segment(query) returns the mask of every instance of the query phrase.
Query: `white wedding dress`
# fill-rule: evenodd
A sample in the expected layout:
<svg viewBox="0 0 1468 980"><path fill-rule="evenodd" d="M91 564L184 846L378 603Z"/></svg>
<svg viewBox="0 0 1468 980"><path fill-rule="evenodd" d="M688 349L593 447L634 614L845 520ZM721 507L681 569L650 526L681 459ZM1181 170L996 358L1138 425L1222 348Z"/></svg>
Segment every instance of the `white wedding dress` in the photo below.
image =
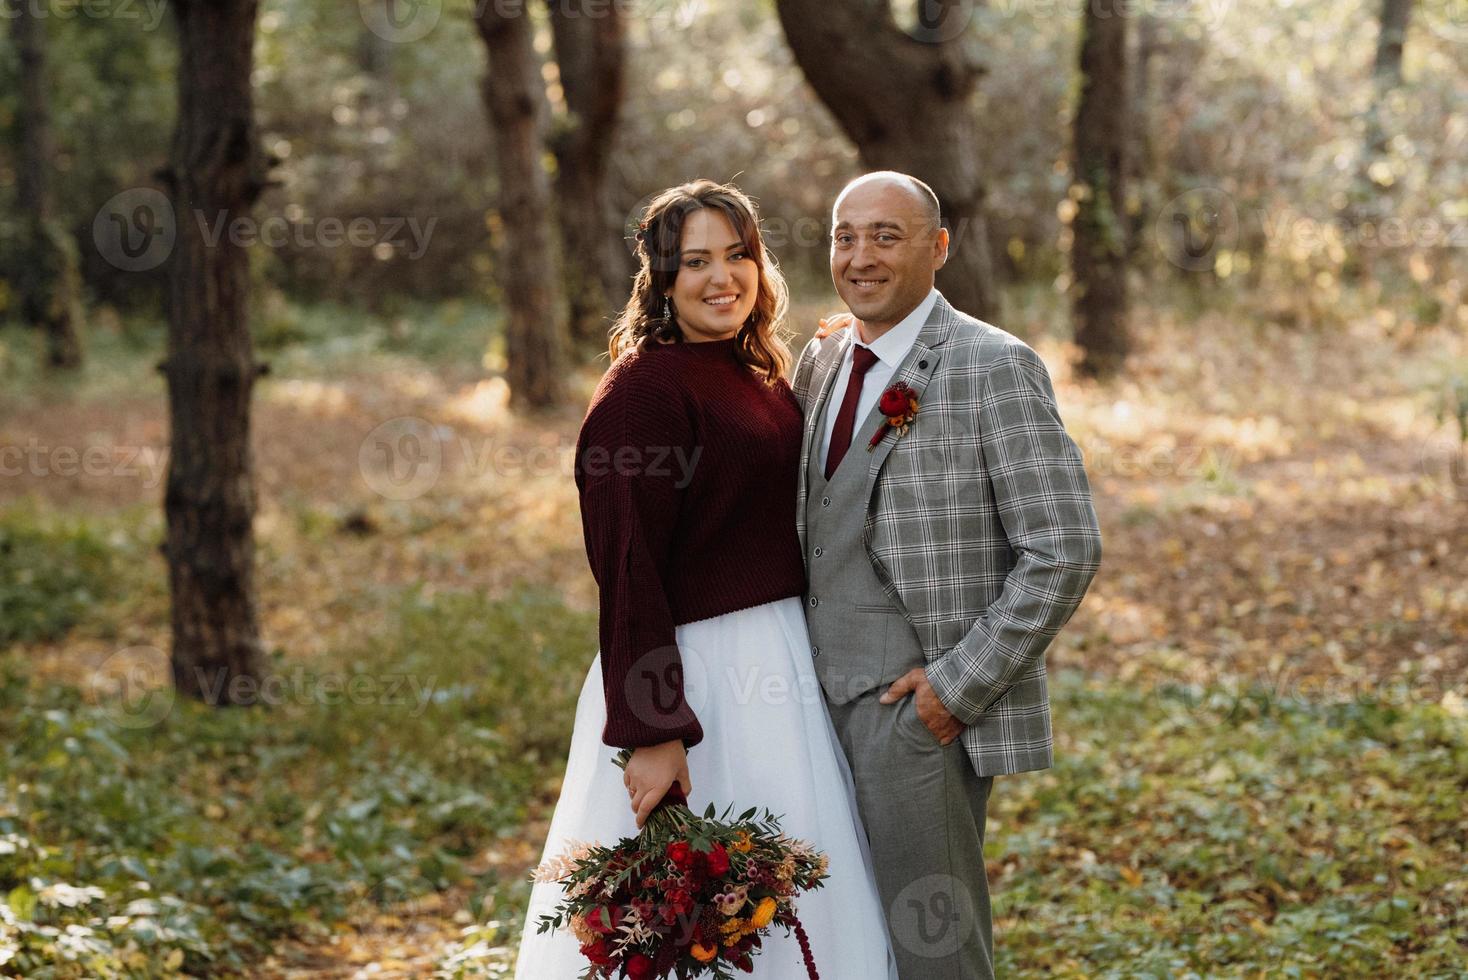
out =
<svg viewBox="0 0 1468 980"><path fill-rule="evenodd" d="M824 980L896 980L897 975L865 836L857 811L848 764L835 734L814 670L801 599L792 597L675 627L684 667L685 698L698 717L705 735L688 753L691 782L690 806L700 814L711 801L720 815L732 803L737 814L754 805L780 816L782 831L808 841L829 856L829 877L822 888L800 895L795 909L809 937L816 966ZM561 854L569 840L607 844L638 832L620 770L611 762L617 750L600 742L606 715L599 653L580 693L565 777L543 856ZM516 980L576 980L588 966L575 940L565 929L538 933L540 915L551 912L564 893L554 882L533 886L515 973ZM807 974L795 935L775 926L753 960L755 980L804 980Z"/></svg>

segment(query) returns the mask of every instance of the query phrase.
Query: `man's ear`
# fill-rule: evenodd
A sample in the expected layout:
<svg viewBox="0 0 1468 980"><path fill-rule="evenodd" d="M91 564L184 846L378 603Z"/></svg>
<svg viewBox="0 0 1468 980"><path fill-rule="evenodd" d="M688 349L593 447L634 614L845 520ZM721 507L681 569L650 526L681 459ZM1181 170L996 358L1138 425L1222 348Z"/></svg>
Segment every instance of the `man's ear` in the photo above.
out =
<svg viewBox="0 0 1468 980"><path fill-rule="evenodd" d="M947 229L941 226L935 239L935 270L943 268L949 257L950 236Z"/></svg>

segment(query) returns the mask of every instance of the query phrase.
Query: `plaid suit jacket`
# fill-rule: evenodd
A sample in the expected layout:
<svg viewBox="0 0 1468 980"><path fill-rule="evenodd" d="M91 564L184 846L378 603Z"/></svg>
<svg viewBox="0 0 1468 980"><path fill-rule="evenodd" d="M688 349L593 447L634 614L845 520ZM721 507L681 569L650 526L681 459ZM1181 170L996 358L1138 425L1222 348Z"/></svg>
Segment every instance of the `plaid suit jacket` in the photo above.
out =
<svg viewBox="0 0 1468 980"><path fill-rule="evenodd" d="M1052 762L1052 734L1044 654L1051 641L1077 608L1100 564L1101 535L1079 449L1063 428L1048 372L1035 351L1010 333L957 311L941 296L893 379L915 388L921 406L906 435L889 432L869 456L871 491L863 533L864 546L885 591L914 628L923 648L929 680L944 706L968 726L960 738L979 776L1047 768ZM805 554L807 471L819 420L853 331L848 328L805 346L791 385L806 416L798 491L797 528ZM862 453L873 432L854 433L851 452Z"/></svg>

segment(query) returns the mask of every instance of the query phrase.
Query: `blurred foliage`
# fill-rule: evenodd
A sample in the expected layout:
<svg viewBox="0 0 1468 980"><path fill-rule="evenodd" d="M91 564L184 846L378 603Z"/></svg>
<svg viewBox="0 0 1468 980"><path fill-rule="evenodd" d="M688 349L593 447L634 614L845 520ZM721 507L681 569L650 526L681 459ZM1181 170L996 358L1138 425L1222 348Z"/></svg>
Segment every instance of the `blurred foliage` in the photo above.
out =
<svg viewBox="0 0 1468 980"><path fill-rule="evenodd" d="M1460 870L1467 859L1459 801L1468 753L1468 713L1462 699L1373 697L1368 693L1339 702L1309 700L1261 685L1141 689L1064 674L1059 679L1062 739L1056 768L996 792L988 850L1001 869L994 902L1001 973L1020 976L1165 977L1194 976L1459 976L1468 966L1468 950L1459 942L1467 925ZM1207 732L1207 752L1199 752L1199 732Z"/></svg>
<svg viewBox="0 0 1468 980"><path fill-rule="evenodd" d="M472 888L471 910L483 933L486 915L524 884L465 866L496 839L523 822L548 768L564 758L569 733L543 723L545 717L570 717L594 640L594 619L530 591L496 602L475 594L427 593L414 587L354 600L390 606L390 628L357 648L334 650L328 663L285 663L277 649L271 663L282 681L268 709L221 712L159 692L117 691L41 677L14 655L0 659L0 972L39 978L246 975L287 936L324 936L365 904L396 908L452 887ZM98 542L134 533L100 520L76 533ZM166 712L152 714L156 698L165 698ZM17 533L7 516L3 535Z"/></svg>
<svg viewBox="0 0 1468 980"><path fill-rule="evenodd" d="M332 597L341 614L354 602L389 606L388 629L321 662L288 664L274 651L285 692L268 710L212 710L180 699L158 718L133 691L128 699L39 677L15 657L0 661L0 952L6 970L50 978L256 974L263 958L290 940L331 936L366 904L406 914L435 895L473 895L460 939L438 947L438 976L504 976L529 892L522 882L471 868L477 855L519 826L564 757L576 699L595 640L594 618L539 592L502 599L412 587ZM1348 700L1308 700L1255 684L1149 688L1062 671L1054 684L1060 741L1057 768L1005 783L992 804L989 842L1002 973L1018 976L1443 976L1468 970L1460 870L1465 860L1458 787L1468 763L1468 714L1461 700L1361 695ZM123 540L141 530L97 522L80 532L93 541ZM374 680L372 694L330 694L330 677ZM391 699L384 692L393 677L410 681ZM1209 752L1197 752L1198 732L1208 732Z"/></svg>
<svg viewBox="0 0 1468 980"><path fill-rule="evenodd" d="M1468 118L1461 106L1464 29L1443 3L1425 6L1406 39L1405 84L1382 109L1390 152L1371 169L1381 223L1350 231L1336 221L1357 190L1376 29L1357 3L1335 0L1295 7L1258 0L1153 4L1145 124L1132 210L1140 235L1137 263L1153 276L1178 276L1200 290L1270 288L1283 323L1330 323L1342 288L1357 279L1423 324L1463 318ZM266 191L255 217L275 220L283 243L253 248L263 280L294 295L381 305L393 297L493 296L490 245L495 187L480 91L484 58L466 0L449 0L427 36L410 42L385 42L355 18L300 0L266 0L259 19L256 86L260 132L283 186ZM737 180L761 202L777 254L805 288L825 291L825 222L834 193L859 168L857 156L795 69L770 2L651 0L630 5L628 97L613 159L611 198L622 215L667 184L698 176ZM1077 16L1069 3L981 4L968 28L973 51L988 68L974 103L988 139L980 162L990 181L993 249L1011 280L1065 284L1069 119L1076 86ZM144 185L165 158L172 124L173 28L166 15L154 26L140 9L138 16L50 18L58 193L65 221L82 244L93 299L123 300L156 285L162 272L122 274L105 266L90 243L92 219L113 193ZM1225 210L1215 253L1201 271L1184 271L1167 261L1165 225L1179 195L1213 193ZM14 217L15 51L0 43L0 237ZM371 245L331 244L329 221L366 220ZM561 104L555 65L546 64L548 101ZM541 22L538 48L550 60L550 34Z"/></svg>
<svg viewBox="0 0 1468 980"><path fill-rule="evenodd" d="M27 508L14 508L0 527L0 648L14 643L59 640L102 599L114 593L117 584L113 548L83 521L56 523L43 521ZM21 461L10 459L9 466Z"/></svg>

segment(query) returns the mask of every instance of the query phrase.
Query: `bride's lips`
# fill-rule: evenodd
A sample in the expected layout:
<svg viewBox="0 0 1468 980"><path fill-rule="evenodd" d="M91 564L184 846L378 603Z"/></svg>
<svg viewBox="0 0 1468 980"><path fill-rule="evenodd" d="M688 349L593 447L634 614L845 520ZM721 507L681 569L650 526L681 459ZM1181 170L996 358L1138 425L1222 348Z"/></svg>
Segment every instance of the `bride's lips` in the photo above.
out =
<svg viewBox="0 0 1468 980"><path fill-rule="evenodd" d="M709 306L717 310L728 309L734 308L737 304L740 295L736 293L727 293L705 298L703 300L704 305Z"/></svg>

